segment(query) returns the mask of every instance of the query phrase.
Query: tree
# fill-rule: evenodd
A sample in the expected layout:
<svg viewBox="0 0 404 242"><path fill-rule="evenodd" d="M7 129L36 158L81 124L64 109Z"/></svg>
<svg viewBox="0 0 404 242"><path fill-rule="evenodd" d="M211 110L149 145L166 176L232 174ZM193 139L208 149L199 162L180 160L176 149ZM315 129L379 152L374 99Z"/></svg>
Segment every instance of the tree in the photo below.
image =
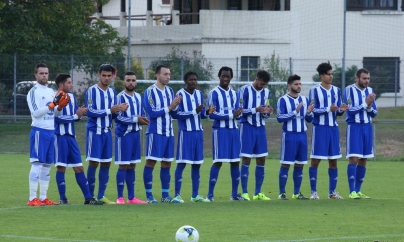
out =
<svg viewBox="0 0 404 242"><path fill-rule="evenodd" d="M144 79L144 75L143 71L142 62L140 58L136 59L131 58L131 66L130 70L136 74L136 79L138 80L142 80ZM114 86L116 93L118 93L124 90L124 86L123 82L124 76L122 79L118 77L115 79ZM144 83L137 83L136 89L134 90L139 93L143 93L145 89L146 89L148 85Z"/></svg>

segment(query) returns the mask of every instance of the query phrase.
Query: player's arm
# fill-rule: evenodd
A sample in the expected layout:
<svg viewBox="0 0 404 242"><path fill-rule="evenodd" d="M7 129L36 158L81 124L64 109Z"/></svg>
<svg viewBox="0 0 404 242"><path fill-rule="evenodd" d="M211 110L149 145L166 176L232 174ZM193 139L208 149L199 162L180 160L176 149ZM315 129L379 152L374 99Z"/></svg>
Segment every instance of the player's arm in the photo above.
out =
<svg viewBox="0 0 404 242"><path fill-rule="evenodd" d="M202 109L201 110L198 114L200 115L201 119L205 119L208 118L208 115L206 115L206 108L204 104L204 100L203 95L204 94L200 93L201 97L201 104L199 105L203 105Z"/></svg>
<svg viewBox="0 0 404 242"><path fill-rule="evenodd" d="M243 107L242 116L247 117L252 115L256 113L256 108L248 108L248 104L249 98L248 92L245 92L245 86L244 86L238 90L237 95L239 98L239 106ZM247 95L244 94L247 93Z"/></svg>
<svg viewBox="0 0 404 242"><path fill-rule="evenodd" d="M93 88L89 88L86 92L85 99L85 105L88 109L87 116L96 118L99 117L104 117L111 114L111 110L109 109L100 109L100 108L96 106L95 97L96 97L94 91L93 93Z"/></svg>
<svg viewBox="0 0 404 242"><path fill-rule="evenodd" d="M218 104L217 97L217 93L215 92L211 93L210 106L216 107L216 110L210 114L209 113L209 117L210 119L219 120L226 120L233 119L233 115L232 113L226 114L225 113L221 113L217 111L219 106Z"/></svg>
<svg viewBox="0 0 404 242"><path fill-rule="evenodd" d="M311 104L309 100L309 99L306 98L306 104L307 110L305 110L305 117L304 117L306 121L306 122L311 123L313 121L314 117L313 111L314 109L314 104Z"/></svg>
<svg viewBox="0 0 404 242"><path fill-rule="evenodd" d="M168 107L161 108L157 108L155 105L155 101L151 91L148 88L145 92L143 101L144 105L145 108L151 120L152 119L156 119L163 116L170 111Z"/></svg>
<svg viewBox="0 0 404 242"><path fill-rule="evenodd" d="M377 116L378 110L377 111L377 106L375 100L376 100L376 96L373 91L372 89L372 93L374 94L374 101L373 99L371 106L370 104L370 109L368 105L368 108L366 110L369 116L373 117L372 118Z"/></svg>
<svg viewBox="0 0 404 242"><path fill-rule="evenodd" d="M182 102L176 107L178 107L176 111L170 112L171 116L176 119L181 120L185 120L192 117L197 114L196 110L186 111L185 110L184 106L184 102ZM181 96L183 99L183 97L180 92L177 92L176 96Z"/></svg>
<svg viewBox="0 0 404 242"><path fill-rule="evenodd" d="M288 113L286 107L286 103L284 99L283 98L279 98L277 104L277 116L276 114L277 120L280 124L281 123L287 122L295 118L295 117L297 113L295 110L291 112Z"/></svg>
<svg viewBox="0 0 404 242"><path fill-rule="evenodd" d="M317 117L324 115L327 115L330 111L330 107L320 107L318 99L318 94L317 96L316 90L315 88L311 88L309 92L309 103L314 102L314 104L313 115Z"/></svg>
<svg viewBox="0 0 404 242"><path fill-rule="evenodd" d="M34 92L32 88L27 95L27 100L28 106L30 110L32 116L36 118L39 118L47 114L49 111L50 110L48 106L40 107L36 104L40 104L42 100L42 96L40 95L35 95L35 90ZM54 110L56 110L55 107Z"/></svg>
<svg viewBox="0 0 404 242"><path fill-rule="evenodd" d="M352 116L364 111L367 109L367 104L364 100L361 104L352 105L351 94L351 88L346 88L344 92L344 103L348 103L347 115Z"/></svg>
<svg viewBox="0 0 404 242"><path fill-rule="evenodd" d="M262 119L266 119L270 118L270 116L273 111L273 109L270 104L270 96L271 98L270 93L268 89L268 93L267 97L265 105L264 103L263 106L265 110L265 113L261 113L261 117Z"/></svg>

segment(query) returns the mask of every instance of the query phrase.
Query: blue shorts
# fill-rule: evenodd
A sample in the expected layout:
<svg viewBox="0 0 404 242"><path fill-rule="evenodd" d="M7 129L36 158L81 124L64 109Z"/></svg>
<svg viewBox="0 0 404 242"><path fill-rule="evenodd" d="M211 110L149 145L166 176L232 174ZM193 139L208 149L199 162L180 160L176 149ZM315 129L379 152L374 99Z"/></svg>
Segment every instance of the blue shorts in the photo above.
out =
<svg viewBox="0 0 404 242"><path fill-rule="evenodd" d="M241 157L247 157L251 158L260 157L264 157L268 155L267 141L266 134L265 126L256 127L248 123L241 123L240 127L241 153L240 154Z"/></svg>
<svg viewBox="0 0 404 242"><path fill-rule="evenodd" d="M187 131L179 130L178 135L177 151L176 158L176 163L200 164L202 164L204 160L203 147L204 142L203 139L203 131Z"/></svg>
<svg viewBox="0 0 404 242"><path fill-rule="evenodd" d="M110 131L106 133L98 134L92 131L88 130L87 129L86 146L86 155L87 153L86 161L106 162L110 162L112 159L112 136Z"/></svg>
<svg viewBox="0 0 404 242"><path fill-rule="evenodd" d="M174 160L174 136L165 136L158 134L152 133L150 133L146 135L146 159L148 160L163 161L170 162Z"/></svg>
<svg viewBox="0 0 404 242"><path fill-rule="evenodd" d="M125 134L123 137L115 136L115 164L122 165L127 165L141 162L141 149L140 136L140 132L130 132Z"/></svg>
<svg viewBox="0 0 404 242"><path fill-rule="evenodd" d="M55 166L61 166L69 168L82 166L82 160L79 148L76 140L74 136L68 135L55 135L55 151L56 155L55 160Z"/></svg>
<svg viewBox="0 0 404 242"><path fill-rule="evenodd" d="M54 163L55 159L54 135L54 130L48 130L35 127L32 127L30 134L30 162L35 162L50 163Z"/></svg>
<svg viewBox="0 0 404 242"><path fill-rule="evenodd" d="M373 132L371 123L365 124L358 124L348 124L346 130L346 158L352 157L365 158L370 158L374 157L373 148Z"/></svg>
<svg viewBox="0 0 404 242"><path fill-rule="evenodd" d="M340 141L339 130L338 126L313 125L312 134L312 145L310 158L319 159L321 160L334 159L342 158L340 146Z"/></svg>
<svg viewBox="0 0 404 242"><path fill-rule="evenodd" d="M222 128L212 130L212 145L213 159L213 163L218 162L240 162L240 135L238 130L236 129Z"/></svg>
<svg viewBox="0 0 404 242"><path fill-rule="evenodd" d="M307 151L308 147L307 140L307 136L305 132L294 133L292 132L283 132L282 137L281 149L280 156L280 164L307 164Z"/></svg>

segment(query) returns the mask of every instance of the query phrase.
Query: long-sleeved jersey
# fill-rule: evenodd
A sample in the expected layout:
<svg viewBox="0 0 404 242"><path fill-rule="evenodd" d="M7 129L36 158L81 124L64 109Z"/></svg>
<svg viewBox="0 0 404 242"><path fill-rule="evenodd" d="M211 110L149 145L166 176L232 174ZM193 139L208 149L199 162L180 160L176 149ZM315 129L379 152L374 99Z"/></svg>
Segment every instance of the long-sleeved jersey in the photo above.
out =
<svg viewBox="0 0 404 242"><path fill-rule="evenodd" d="M28 106L31 112L32 122L31 126L48 130L54 130L54 117L56 111L56 106L54 110L49 110L48 106L53 100L55 96L54 91L46 86L36 83L27 94L27 100Z"/></svg>
<svg viewBox="0 0 404 242"><path fill-rule="evenodd" d="M116 95L113 89L108 87L105 91L98 86L98 84L95 84L87 89L86 93L85 104L88 109L87 115L88 117L87 128L97 134L108 133L112 127L112 119L115 114L112 114L110 108L116 104Z"/></svg>
<svg viewBox="0 0 404 242"><path fill-rule="evenodd" d="M314 102L314 107L313 112L314 116L313 123L315 125L338 126L337 121L337 116L341 116L344 112L339 110L335 112L330 112L330 106L333 104L338 107L341 105L342 101L341 93L340 89L332 85L329 91L320 85L317 85L310 89L309 98L310 102Z"/></svg>
<svg viewBox="0 0 404 242"><path fill-rule="evenodd" d="M68 135L75 136L75 129L74 122L80 120L76 114L75 114L78 109L77 101L74 95L70 93L66 94L70 96L70 101L67 106L63 108L60 112L58 116L55 117L55 134L58 135Z"/></svg>
<svg viewBox="0 0 404 242"><path fill-rule="evenodd" d="M307 114L307 109L309 104L310 104L307 98L303 96L299 96L295 98L287 94L278 99L277 106L277 121L283 124L282 129L287 132L305 132L307 129L306 121L311 123L313 119L313 113ZM303 101L303 105L300 109L298 113L296 111L296 107Z"/></svg>
<svg viewBox="0 0 404 242"><path fill-rule="evenodd" d="M237 129L237 117L233 117L233 112L239 108L239 99L236 92L229 88L229 90L225 90L219 86L217 86L209 92L208 97L207 105L216 107L216 111L209 115L209 118L214 120L212 128L224 128Z"/></svg>
<svg viewBox="0 0 404 242"><path fill-rule="evenodd" d="M118 116L115 118L116 126L115 131L115 135L120 137L125 135L127 133L140 131L143 127L138 122L138 116L144 116L145 114L144 110L142 106L142 100L140 94L134 92L134 94L132 97L123 91L117 95L117 104L128 103L129 106L126 112L120 112Z"/></svg>
<svg viewBox="0 0 404 242"><path fill-rule="evenodd" d="M344 91L344 102L348 104L348 108L346 116L346 123L371 123L373 117L377 116L377 107L375 101L372 104L371 108L368 109L365 100L367 96L373 92L372 88L368 87L363 90L359 89L356 84L352 84L347 87Z"/></svg>
<svg viewBox="0 0 404 242"><path fill-rule="evenodd" d="M205 115L206 109L204 108L197 114L196 109L199 105L204 104L203 93L199 90L195 90L192 95L183 88L176 93L176 95L182 96L182 100L178 107L177 113L173 116L178 120L178 126L180 130L189 131L202 131L203 129L202 125L201 120L207 118L206 113Z"/></svg>
<svg viewBox="0 0 404 242"><path fill-rule="evenodd" d="M259 91L254 88L252 84L248 84L241 87L238 91L240 105L243 109L242 115L240 119L240 123L248 123L253 126L258 127L265 125L265 119L268 119L270 116L270 114L263 114L256 112L256 108L260 106L269 106L270 92L266 87Z"/></svg>

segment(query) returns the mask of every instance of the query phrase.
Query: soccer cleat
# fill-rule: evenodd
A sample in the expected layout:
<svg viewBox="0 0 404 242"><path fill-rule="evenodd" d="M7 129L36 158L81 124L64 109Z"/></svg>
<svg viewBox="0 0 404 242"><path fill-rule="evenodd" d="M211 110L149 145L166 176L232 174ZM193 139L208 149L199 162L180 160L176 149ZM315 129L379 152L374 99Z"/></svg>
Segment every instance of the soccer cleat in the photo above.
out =
<svg viewBox="0 0 404 242"><path fill-rule="evenodd" d="M213 194L211 195L207 195L206 199L210 201L210 202L214 202L214 198Z"/></svg>
<svg viewBox="0 0 404 242"><path fill-rule="evenodd" d="M233 196L230 196L230 200L233 201L248 201L243 197L242 196L240 193L235 196L231 195Z"/></svg>
<svg viewBox="0 0 404 242"><path fill-rule="evenodd" d="M52 201L47 198L44 198L46 199L39 201L46 206L60 205L58 204L60 203L54 202Z"/></svg>
<svg viewBox="0 0 404 242"><path fill-rule="evenodd" d="M292 195L292 199L302 200L306 200L310 198L304 196L300 191L298 194L296 194Z"/></svg>
<svg viewBox="0 0 404 242"><path fill-rule="evenodd" d="M59 202L59 205L70 205L71 204L66 197L65 199L61 199Z"/></svg>
<svg viewBox="0 0 404 242"><path fill-rule="evenodd" d="M92 199L85 200L84 205L102 205L105 203L96 200L95 198L90 198Z"/></svg>
<svg viewBox="0 0 404 242"><path fill-rule="evenodd" d="M149 196L148 198L147 196L146 202L150 204L157 204L158 202L159 201L155 200L153 196Z"/></svg>
<svg viewBox="0 0 404 242"><path fill-rule="evenodd" d="M241 198L242 196L245 200L250 201L250 198L248 193L245 193L241 194Z"/></svg>
<svg viewBox="0 0 404 242"><path fill-rule="evenodd" d="M317 195L319 194L315 191L312 191L310 198L312 200L318 200L321 198Z"/></svg>
<svg viewBox="0 0 404 242"><path fill-rule="evenodd" d="M42 204L40 200L36 198L33 199L28 201L27 205L30 206L44 206L44 204Z"/></svg>
<svg viewBox="0 0 404 242"><path fill-rule="evenodd" d="M98 201L103 203L106 204L110 205L113 204L117 204L115 202L111 201L104 196L100 199L98 199Z"/></svg>
<svg viewBox="0 0 404 242"><path fill-rule="evenodd" d="M195 198L191 198L191 202L212 202L208 199L206 199L199 195L198 194ZM213 197L212 198L213 200Z"/></svg>
<svg viewBox="0 0 404 242"><path fill-rule="evenodd" d="M330 194L329 194L328 198L331 199L343 199L343 197L338 194L338 193L334 191Z"/></svg>
<svg viewBox="0 0 404 242"><path fill-rule="evenodd" d="M181 203L180 200L177 199L177 197L173 198L169 196L163 198L161 198L161 202L164 203Z"/></svg>
<svg viewBox="0 0 404 242"><path fill-rule="evenodd" d="M270 198L265 196L266 195L262 193L258 193L258 194L253 196L253 200L266 200L264 201L272 200Z"/></svg>
<svg viewBox="0 0 404 242"><path fill-rule="evenodd" d="M286 197L286 193L283 193L279 195L278 198L280 200L288 200L287 195Z"/></svg>
<svg viewBox="0 0 404 242"><path fill-rule="evenodd" d="M359 195L354 191L350 193L349 198L352 199L360 199Z"/></svg>
<svg viewBox="0 0 404 242"><path fill-rule="evenodd" d="M119 197L116 201L116 204L125 204L124 198L123 197Z"/></svg>
<svg viewBox="0 0 404 242"><path fill-rule="evenodd" d="M130 204L147 204L147 202L141 200L135 197L132 198L134 199L129 200L131 199L127 199L127 203Z"/></svg>
<svg viewBox="0 0 404 242"><path fill-rule="evenodd" d="M372 198L360 192L357 192L357 196L358 194L359 198L364 199L370 199Z"/></svg>
<svg viewBox="0 0 404 242"><path fill-rule="evenodd" d="M181 203L184 203L184 201L180 195L178 195L172 199L177 200Z"/></svg>

